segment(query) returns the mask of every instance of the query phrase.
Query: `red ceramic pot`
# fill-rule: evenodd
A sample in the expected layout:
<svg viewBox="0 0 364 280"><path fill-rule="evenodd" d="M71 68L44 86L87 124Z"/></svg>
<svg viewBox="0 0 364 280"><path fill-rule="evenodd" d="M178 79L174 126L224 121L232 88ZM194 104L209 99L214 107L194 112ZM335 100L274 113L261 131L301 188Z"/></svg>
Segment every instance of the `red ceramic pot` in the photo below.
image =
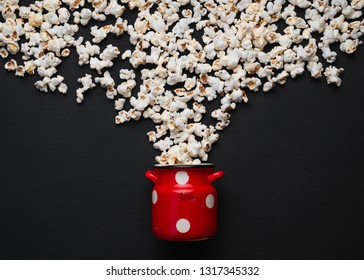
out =
<svg viewBox="0 0 364 280"><path fill-rule="evenodd" d="M216 233L217 227L217 190L210 184L225 175L220 171L213 173L214 164L186 165L160 165L156 164L154 170L147 171L145 175L156 184L152 191L152 231L156 237L163 240L180 241L191 241L207 239L211 238Z"/></svg>

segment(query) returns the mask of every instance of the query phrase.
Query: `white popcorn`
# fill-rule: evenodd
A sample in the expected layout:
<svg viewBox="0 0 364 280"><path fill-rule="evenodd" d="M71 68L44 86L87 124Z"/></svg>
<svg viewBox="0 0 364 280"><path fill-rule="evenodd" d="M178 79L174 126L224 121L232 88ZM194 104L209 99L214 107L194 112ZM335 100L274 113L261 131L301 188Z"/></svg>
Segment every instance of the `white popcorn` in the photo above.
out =
<svg viewBox="0 0 364 280"><path fill-rule="evenodd" d="M5 48L1 48L0 51L0 55L3 59L7 58L9 54L7 50Z"/></svg>
<svg viewBox="0 0 364 280"><path fill-rule="evenodd" d="M120 111L118 115L115 118L115 123L118 124L119 124L130 121L131 118L129 114L127 113L129 112L124 111Z"/></svg>
<svg viewBox="0 0 364 280"><path fill-rule="evenodd" d="M92 77L91 75L87 74L85 76L78 79L78 82L82 84L82 88L85 90L91 89L92 88L96 86L93 82Z"/></svg>
<svg viewBox="0 0 364 280"><path fill-rule="evenodd" d="M70 15L71 15L69 11L66 8L62 7L57 10L58 15L58 19L59 23L63 24L68 22L69 18L70 20Z"/></svg>
<svg viewBox="0 0 364 280"><path fill-rule="evenodd" d="M287 78L289 75L289 73L288 72L284 70L275 77L271 79L272 81L272 82L276 83L277 81L277 83L282 85L286 83Z"/></svg>
<svg viewBox="0 0 364 280"><path fill-rule="evenodd" d="M70 6L71 10L74 10L80 8L78 7L83 7L85 4L85 0L64 0L61 2L68 4Z"/></svg>
<svg viewBox="0 0 364 280"><path fill-rule="evenodd" d="M20 48L17 42L16 42L11 41L7 43L7 49L9 53L13 55L17 54L20 49Z"/></svg>
<svg viewBox="0 0 364 280"><path fill-rule="evenodd" d="M44 92L48 92L48 85L50 81L50 78L49 77L45 77L45 78L42 79L44 80L37 81L35 84L35 86L39 91Z"/></svg>
<svg viewBox="0 0 364 280"><path fill-rule="evenodd" d="M48 89L52 90L50 91L55 91L60 84L61 84L64 79L63 77L58 75L58 76L52 78L48 77L44 77L43 79L36 82L35 85L37 89L44 92L48 92ZM62 88L61 89L62 91Z"/></svg>
<svg viewBox="0 0 364 280"><path fill-rule="evenodd" d="M132 90L136 85L136 84L135 80L130 79L125 82L121 83L117 88L117 92L125 98L129 98L131 95Z"/></svg>
<svg viewBox="0 0 364 280"><path fill-rule="evenodd" d="M78 79L78 82L82 84L82 87L77 89L76 94L77 97L76 100L78 103L82 103L84 99L84 92L95 87L97 85L93 83L92 75L87 74L86 75Z"/></svg>
<svg viewBox="0 0 364 280"><path fill-rule="evenodd" d="M196 84L196 77L192 77L194 78L187 78L184 85L184 88L189 91L190 90L194 88Z"/></svg>
<svg viewBox="0 0 364 280"><path fill-rule="evenodd" d="M342 51L350 54L356 51L357 47L359 43L359 41L357 38L356 40L348 39L340 44L340 50Z"/></svg>
<svg viewBox="0 0 364 280"><path fill-rule="evenodd" d="M115 110L118 110L119 111L123 109L124 105L126 100L124 98L120 98L116 100L115 101Z"/></svg>
<svg viewBox="0 0 364 280"><path fill-rule="evenodd" d="M23 77L25 74L25 70L24 66L20 65L16 68L15 73L15 75L21 77Z"/></svg>
<svg viewBox="0 0 364 280"><path fill-rule="evenodd" d="M37 71L39 75L39 76L44 77L51 77L55 74L57 73L57 69L54 67L44 68L46 67L40 66L37 69Z"/></svg>
<svg viewBox="0 0 364 280"><path fill-rule="evenodd" d="M53 12L50 12L46 14L43 17L44 21L50 23L52 25L58 25L59 23L58 15L57 14Z"/></svg>
<svg viewBox="0 0 364 280"><path fill-rule="evenodd" d="M16 61L13 59L9 60L5 65L5 69L9 71L14 71L16 70L18 66Z"/></svg>
<svg viewBox="0 0 364 280"><path fill-rule="evenodd" d="M121 5L118 4L116 0L110 0L109 4L108 5L105 9L104 13L107 15L111 14L112 15L113 15L117 18L121 17L123 14L125 10L125 7Z"/></svg>
<svg viewBox="0 0 364 280"><path fill-rule="evenodd" d="M97 43L99 43L105 39L110 31L111 31L111 25L105 25L105 26L98 28L98 26L95 26L91 27L91 34L94 38L93 37L92 42Z"/></svg>
<svg viewBox="0 0 364 280"><path fill-rule="evenodd" d="M96 45L92 45L88 40L85 44L86 45L79 44L76 49L79 57L79 61L78 64L81 65L88 64L90 61L90 57L91 57L100 53L100 47Z"/></svg>
<svg viewBox="0 0 364 280"><path fill-rule="evenodd" d="M33 27L40 27L42 25L43 21L43 15L41 13L37 13L31 12L28 17L29 21L29 25Z"/></svg>
<svg viewBox="0 0 364 280"><path fill-rule="evenodd" d="M243 81L243 85L247 86L250 90L254 91L258 91L259 87L260 87L261 83L260 79L253 77L251 78L247 78Z"/></svg>
<svg viewBox="0 0 364 280"><path fill-rule="evenodd" d="M57 56L61 56L61 50L66 47L66 42L61 38L56 38L48 41L47 51L48 50L54 52Z"/></svg>
<svg viewBox="0 0 364 280"><path fill-rule="evenodd" d="M126 19L125 21L121 18L117 18L117 21L116 21L114 26L112 26L110 32L116 35L116 36L120 36L123 35L127 28L127 23Z"/></svg>
<svg viewBox="0 0 364 280"><path fill-rule="evenodd" d="M92 11L90 9L84 8L83 8L79 14L79 21L81 25L87 25L92 17Z"/></svg>
<svg viewBox="0 0 364 280"><path fill-rule="evenodd" d="M58 76L51 78L50 79L49 84L48 82L48 87L51 91L55 91L56 90L58 86L60 86L62 82L64 79L65 78L59 75ZM62 88L61 86L61 90L63 90Z"/></svg>
<svg viewBox="0 0 364 280"><path fill-rule="evenodd" d="M142 51L138 50L135 50L132 54L130 59L129 60L131 64L134 68L136 68L140 65L142 65L146 63L146 53Z"/></svg>
<svg viewBox="0 0 364 280"><path fill-rule="evenodd" d="M146 63L150 63L157 64L158 61L161 53L161 48L159 47L151 47L151 54L146 56Z"/></svg>
<svg viewBox="0 0 364 280"><path fill-rule="evenodd" d="M100 55L100 59L104 60L105 61L110 61L117 57L120 53L119 49L116 47L110 44L109 44Z"/></svg>
<svg viewBox="0 0 364 280"><path fill-rule="evenodd" d="M211 77L208 77L207 81L210 86L211 86L212 90L218 93L220 93L224 90L223 89L224 84L219 78L210 76Z"/></svg>
<svg viewBox="0 0 364 280"><path fill-rule="evenodd" d="M131 50L127 50L121 55L123 56L121 56L124 61L126 58L130 58L131 56Z"/></svg>
<svg viewBox="0 0 364 280"><path fill-rule="evenodd" d="M327 80L328 85L329 84L335 84L338 86L340 86L342 81L339 77L339 76L343 71L345 69L341 68L336 68L336 67L331 65L331 66L326 67L324 73L325 76Z"/></svg>
<svg viewBox="0 0 364 280"><path fill-rule="evenodd" d="M159 33L165 32L168 28L168 27L165 23L162 18L158 17L151 17L148 21L150 25L150 27L156 31L157 32L161 32Z"/></svg>
<svg viewBox="0 0 364 280"><path fill-rule="evenodd" d="M337 54L335 51L331 51L331 50L328 46L326 47L321 48L322 52L322 55L325 60L329 63L331 63L335 62Z"/></svg>
<svg viewBox="0 0 364 280"><path fill-rule="evenodd" d="M124 80L135 79L135 74L134 70L120 69L119 74L120 79Z"/></svg>
<svg viewBox="0 0 364 280"><path fill-rule="evenodd" d="M274 83L273 83L269 81L268 81L264 83L263 86L263 91L266 92L270 91L274 86Z"/></svg>
<svg viewBox="0 0 364 280"><path fill-rule="evenodd" d="M158 141L153 144L153 147L162 151L165 151L170 148L173 143L173 141L168 137L164 138L166 139L160 140Z"/></svg>
<svg viewBox="0 0 364 280"><path fill-rule="evenodd" d="M312 77L316 78L320 78L322 75L323 70L323 66L322 63L313 61L311 61L307 64L307 68L310 72Z"/></svg>
<svg viewBox="0 0 364 280"><path fill-rule="evenodd" d="M114 88L115 84L114 80L113 79L108 71L105 71L102 77L96 77L95 80L96 83L100 83L101 87L106 88L106 95L108 99L114 99L117 93L116 89Z"/></svg>
<svg viewBox="0 0 364 280"><path fill-rule="evenodd" d="M239 103L243 101L245 102L243 103L247 103L248 102L248 98L246 94L246 92L239 88L239 89L232 90L234 91L231 93L231 97L232 101L237 102L235 103Z"/></svg>
<svg viewBox="0 0 364 280"><path fill-rule="evenodd" d="M292 63L297 60L297 56L296 52L291 49L288 49L284 51L283 57L283 61L286 63Z"/></svg>
<svg viewBox="0 0 364 280"><path fill-rule="evenodd" d="M236 108L236 104L249 101L245 89L268 92L278 84L283 85L289 77L295 78L307 69L314 78L326 77L328 83L340 86L341 82L339 76L343 69L332 65L325 68L320 61L320 56L330 64L336 61L337 53L332 50L332 44L339 43L341 52L354 53L362 43L360 38L364 33L364 26L361 19L364 0L326 0L252 1L248 0L233 2L219 0L150 2L143 0L89 0L87 8L84 0L55 0L37 1L27 6L20 6L18 0L0 1L0 11L4 19L0 24L0 55L3 59L21 52L21 66L12 58L5 63L5 68L18 76L37 74L42 78L34 84L42 92L54 91L67 92L67 86L62 76L55 76L62 59L70 56L70 47L75 46L79 65L85 65L101 74L94 81L106 89L106 98L115 99L114 106L118 113L114 120L117 124L148 117L156 124L155 131L148 132L148 138L162 154L155 159L161 164L197 164L208 159L208 153L219 136L217 132L229 126L231 116L227 112ZM111 34L118 36L128 33L132 48L123 51L119 59L119 46L109 44L101 51L98 45ZM142 83L132 96L132 92L137 88L136 71L124 66L118 69L121 81L117 86L107 69L120 62L129 64L138 70ZM90 73L78 79L82 86L76 90L76 102L82 103L86 91L96 86ZM106 25L99 24L90 28L93 44L76 35L80 25L89 25L91 18L100 22L108 20ZM214 126L205 126L202 121L209 108L205 103L216 99L220 100L220 107L211 113L216 122ZM138 9L135 22L131 25L122 17L125 9ZM288 26L282 30L275 23L282 19ZM202 32L201 41L197 40L195 30ZM124 111L124 105L130 105L130 109ZM123 98L114 98L119 93Z"/></svg>
<svg viewBox="0 0 364 280"><path fill-rule="evenodd" d="M66 84L64 83L60 83L58 87L58 91L64 94L67 92L68 88Z"/></svg>
<svg viewBox="0 0 364 280"><path fill-rule="evenodd" d="M363 9L364 5L364 1L362 0L352 0L350 4L352 8L356 10L360 10Z"/></svg>
<svg viewBox="0 0 364 280"><path fill-rule="evenodd" d="M90 68L93 69L97 70L98 73L101 74L105 68L109 68L113 66L113 62L110 60L101 60L95 57L91 57L90 62Z"/></svg>

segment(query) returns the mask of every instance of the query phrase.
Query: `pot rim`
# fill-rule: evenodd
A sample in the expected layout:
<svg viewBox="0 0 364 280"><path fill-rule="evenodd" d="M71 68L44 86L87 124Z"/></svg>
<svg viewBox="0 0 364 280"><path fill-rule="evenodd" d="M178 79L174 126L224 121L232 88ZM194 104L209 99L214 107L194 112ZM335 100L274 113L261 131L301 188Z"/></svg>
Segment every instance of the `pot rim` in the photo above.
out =
<svg viewBox="0 0 364 280"><path fill-rule="evenodd" d="M213 168L215 165L212 163L202 163L200 164L176 164L172 165L162 164L155 164L154 166L155 168L164 169L170 169L187 168Z"/></svg>

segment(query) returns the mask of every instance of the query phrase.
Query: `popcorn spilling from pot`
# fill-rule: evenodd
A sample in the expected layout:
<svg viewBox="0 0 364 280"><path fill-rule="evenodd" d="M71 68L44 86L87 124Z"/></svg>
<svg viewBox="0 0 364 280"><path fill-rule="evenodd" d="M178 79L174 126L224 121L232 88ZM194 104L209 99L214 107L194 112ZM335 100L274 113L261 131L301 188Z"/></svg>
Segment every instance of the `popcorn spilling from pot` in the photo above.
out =
<svg viewBox="0 0 364 280"><path fill-rule="evenodd" d="M80 85L76 92L76 102L82 103L86 92L97 86L104 88L108 99L114 100L118 113L114 120L117 124L149 117L155 124L155 130L147 133L149 141L162 153L155 160L163 164L197 164L208 160L208 154L219 137L218 133L230 124L230 112L237 107L237 103L248 103L247 92L270 91L277 85L284 85L289 77L294 78L308 71L313 78L325 78L328 84L341 85L340 75L344 69L334 65L338 53L332 48L335 43L343 53L353 54L362 43L361 38L364 31L364 22L362 15L364 0L316 0L312 1L300 0L253 1L249 0L166 0L156 1L134 0L52 0L38 1L23 7L18 0L1 0L0 5L2 19L0 23L0 57L5 60L5 69L21 77L27 75L38 75L40 79L34 84L41 92L56 91L67 93L67 86L63 77L57 73L60 65L71 52L77 52L79 65L89 65L90 73L78 78ZM99 44L109 36L120 36L129 35L133 47L122 53L117 47L110 44L102 50ZM119 79L114 79L109 72L110 68L125 60L132 66L119 71ZM90 27L91 40L87 41L82 37L77 36L80 26L92 25L97 20L99 24ZM138 9L138 16L133 24L122 18L125 11ZM220 99L220 107L208 113L205 104L216 99ZM215 125L206 125L202 121L206 113L216 120ZM140 75L142 83L138 86L135 75ZM22 56L18 61L10 57L18 54ZM93 78L91 70L95 70L99 75ZM108 19L113 19L113 23L103 24Z"/></svg>

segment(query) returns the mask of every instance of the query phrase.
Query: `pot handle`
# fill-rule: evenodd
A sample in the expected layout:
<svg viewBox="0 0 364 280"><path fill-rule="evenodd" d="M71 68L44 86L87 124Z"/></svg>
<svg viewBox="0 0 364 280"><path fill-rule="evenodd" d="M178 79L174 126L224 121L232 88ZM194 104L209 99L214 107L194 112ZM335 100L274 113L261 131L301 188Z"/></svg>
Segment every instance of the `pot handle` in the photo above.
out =
<svg viewBox="0 0 364 280"><path fill-rule="evenodd" d="M216 171L218 172L215 172L209 175L208 176L209 183L211 183L218 179L223 177L224 176L224 172L220 171Z"/></svg>
<svg viewBox="0 0 364 280"><path fill-rule="evenodd" d="M157 180L157 175L155 170L148 170L145 174L146 178L147 178L154 182L155 184Z"/></svg>

